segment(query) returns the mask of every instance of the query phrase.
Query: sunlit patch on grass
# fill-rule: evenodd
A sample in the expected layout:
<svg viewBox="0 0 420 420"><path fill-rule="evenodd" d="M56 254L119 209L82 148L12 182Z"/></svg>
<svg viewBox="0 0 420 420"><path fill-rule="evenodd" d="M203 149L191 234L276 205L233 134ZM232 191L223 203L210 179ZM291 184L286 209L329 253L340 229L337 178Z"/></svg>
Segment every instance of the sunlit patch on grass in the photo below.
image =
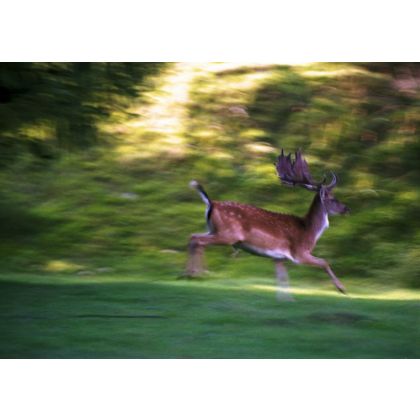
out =
<svg viewBox="0 0 420 420"><path fill-rule="evenodd" d="M406 289L396 289L377 292L373 292L370 290L365 293L355 292L348 291L348 298L374 300L404 300L413 301L420 300L420 292ZM323 290L312 288L301 288L291 287L291 293L297 295L335 297L340 296L335 290ZM248 285L246 288L268 291L274 294L277 290L276 286L254 284L252 285Z"/></svg>
<svg viewBox="0 0 420 420"><path fill-rule="evenodd" d="M358 74L369 74L368 70L364 70L356 68L351 68L329 70L305 70L301 71L301 75L305 77L336 77L353 75Z"/></svg>
<svg viewBox="0 0 420 420"><path fill-rule="evenodd" d="M358 172L360 173L354 175L353 178L355 183L353 187L357 190L369 190L373 189L376 180L374 176L373 178L369 173L362 172Z"/></svg>
<svg viewBox="0 0 420 420"><path fill-rule="evenodd" d="M232 160L233 158L234 157L230 154L226 152L220 151L215 151L212 156L213 160L214 159L220 160L218 159L227 160Z"/></svg>
<svg viewBox="0 0 420 420"><path fill-rule="evenodd" d="M243 91L247 91L256 88L260 82L266 79L272 74L269 70L268 72L248 73L250 74L243 75L235 80L229 81L229 88L235 90Z"/></svg>
<svg viewBox="0 0 420 420"><path fill-rule="evenodd" d="M249 162L247 166L247 172L249 176L254 177L254 181L255 185L262 186L270 186L276 181L275 174L273 170L273 166L271 162L269 163L261 164L258 166L253 165L253 162ZM251 153L254 155L263 154L260 152L256 152L255 150Z"/></svg>
<svg viewBox="0 0 420 420"><path fill-rule="evenodd" d="M402 202L402 203L406 203L408 204L416 202L419 198L419 194L418 192L413 190L408 190L410 191L403 191L399 193L398 194L398 200Z"/></svg>
<svg viewBox="0 0 420 420"><path fill-rule="evenodd" d="M125 162L142 158L148 158L165 152L175 157L182 157L188 153L187 147L182 134L187 116L186 111L186 106L189 102L189 94L190 84L195 75L195 66L191 63L175 63L167 70L156 78L157 89L144 94L146 103L131 110L131 115L139 115L125 123L128 139L117 146L115 150L119 160ZM151 133L155 134L152 139Z"/></svg>
<svg viewBox="0 0 420 420"><path fill-rule="evenodd" d="M382 74L372 72L365 68L355 65L350 65L347 63L289 63L294 65L294 70L302 76L309 79L324 78L337 78L351 76L367 76L375 78L385 78L386 76Z"/></svg>
<svg viewBox="0 0 420 420"><path fill-rule="evenodd" d="M246 145L245 144L246 149L253 153L260 154L275 153L276 151L277 150L270 145L266 143L250 143Z"/></svg>
<svg viewBox="0 0 420 420"><path fill-rule="evenodd" d="M249 129L242 130L241 135L242 138L250 139L253 140L259 138L264 138L267 134L264 130L255 128L247 128Z"/></svg>
<svg viewBox="0 0 420 420"><path fill-rule="evenodd" d="M55 126L47 121L38 122L24 125L19 130L21 134L29 139L43 141L51 140L55 138L56 134Z"/></svg>
<svg viewBox="0 0 420 420"><path fill-rule="evenodd" d="M45 271L50 272L56 273L61 272L74 272L83 268L83 266L77 264L62 260L51 260L44 267Z"/></svg>

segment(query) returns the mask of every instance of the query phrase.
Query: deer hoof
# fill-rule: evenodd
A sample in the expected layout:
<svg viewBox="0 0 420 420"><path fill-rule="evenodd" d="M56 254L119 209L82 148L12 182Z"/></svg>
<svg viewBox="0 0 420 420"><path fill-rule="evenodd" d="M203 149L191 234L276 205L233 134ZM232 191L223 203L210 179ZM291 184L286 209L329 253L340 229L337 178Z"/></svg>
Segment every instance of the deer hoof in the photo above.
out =
<svg viewBox="0 0 420 420"><path fill-rule="evenodd" d="M342 286L336 286L338 291L343 294L346 295L347 295L347 293L344 287Z"/></svg>

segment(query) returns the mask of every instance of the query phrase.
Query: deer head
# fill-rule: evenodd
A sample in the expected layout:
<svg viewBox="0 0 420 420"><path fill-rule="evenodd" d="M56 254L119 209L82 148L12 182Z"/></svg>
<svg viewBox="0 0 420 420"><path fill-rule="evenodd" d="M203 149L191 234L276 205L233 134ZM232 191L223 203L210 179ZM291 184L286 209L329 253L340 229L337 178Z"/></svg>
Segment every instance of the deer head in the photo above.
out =
<svg viewBox="0 0 420 420"><path fill-rule="evenodd" d="M332 179L330 183L326 185L326 177L320 182L315 182L310 173L308 165L300 150L295 152L295 159L293 160L290 153L286 156L284 154L283 148L280 155L279 155L275 164L277 172L282 184L289 186L300 186L311 191L317 192L321 203L326 211L329 215L342 214L349 212L349 208L335 198L332 192L337 183L337 176L332 172Z"/></svg>

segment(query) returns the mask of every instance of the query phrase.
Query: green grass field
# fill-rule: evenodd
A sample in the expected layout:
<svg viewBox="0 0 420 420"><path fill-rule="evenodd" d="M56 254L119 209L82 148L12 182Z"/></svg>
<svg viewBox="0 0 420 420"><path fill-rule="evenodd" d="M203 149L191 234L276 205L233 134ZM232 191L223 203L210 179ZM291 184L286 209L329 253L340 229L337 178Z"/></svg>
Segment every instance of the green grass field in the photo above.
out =
<svg viewBox="0 0 420 420"><path fill-rule="evenodd" d="M178 280L171 278L136 275L97 275L93 276L57 275L1 274L0 279L0 332L2 339L0 357L5 358L418 358L420 354L419 309L420 293L412 290L379 287L370 282L368 286L361 280L345 281L350 295L346 297L337 294L328 282L291 280L296 302L278 302L275 297L274 278L247 278L237 279L217 278L213 275L201 280Z"/></svg>

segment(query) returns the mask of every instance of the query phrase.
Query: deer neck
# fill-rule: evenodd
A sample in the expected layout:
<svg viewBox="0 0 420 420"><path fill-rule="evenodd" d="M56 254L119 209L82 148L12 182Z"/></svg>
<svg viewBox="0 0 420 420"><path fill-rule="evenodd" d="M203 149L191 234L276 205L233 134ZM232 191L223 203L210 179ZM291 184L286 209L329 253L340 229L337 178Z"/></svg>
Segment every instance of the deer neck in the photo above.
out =
<svg viewBox="0 0 420 420"><path fill-rule="evenodd" d="M317 193L314 198L312 202L311 206L308 212L305 217L305 222L309 239L316 243L324 231L329 225L328 214L321 200L319 193Z"/></svg>

